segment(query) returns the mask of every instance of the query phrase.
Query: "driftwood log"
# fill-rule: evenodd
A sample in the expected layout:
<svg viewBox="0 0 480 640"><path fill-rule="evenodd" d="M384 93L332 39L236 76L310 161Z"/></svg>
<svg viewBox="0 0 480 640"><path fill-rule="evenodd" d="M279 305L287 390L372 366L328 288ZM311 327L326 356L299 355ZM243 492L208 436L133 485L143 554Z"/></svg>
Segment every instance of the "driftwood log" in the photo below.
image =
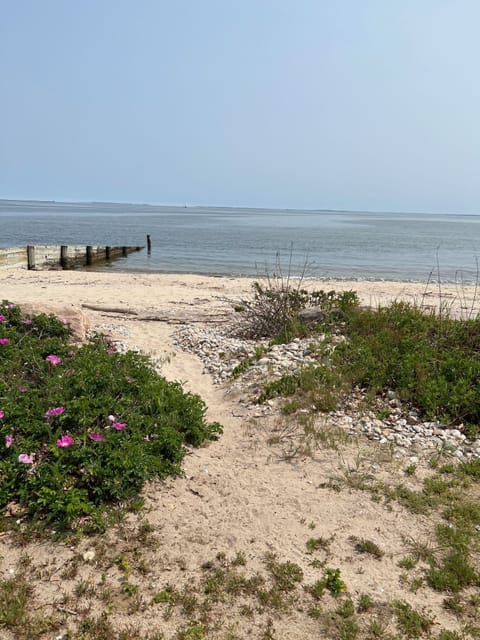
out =
<svg viewBox="0 0 480 640"><path fill-rule="evenodd" d="M200 314L193 315L191 312L187 312L183 315L175 315L147 313L141 313L128 307L113 307L83 303L82 307L107 314L120 314L132 316L131 320L144 321L151 321L164 322L172 324L176 324L199 323L203 322L218 323L227 322L230 318L230 314L226 313L213 315L209 314L202 315Z"/></svg>
<svg viewBox="0 0 480 640"><path fill-rule="evenodd" d="M113 313L127 314L134 315L138 315L138 312L128 307L110 307L99 305L95 305L83 303L81 307L97 311Z"/></svg>

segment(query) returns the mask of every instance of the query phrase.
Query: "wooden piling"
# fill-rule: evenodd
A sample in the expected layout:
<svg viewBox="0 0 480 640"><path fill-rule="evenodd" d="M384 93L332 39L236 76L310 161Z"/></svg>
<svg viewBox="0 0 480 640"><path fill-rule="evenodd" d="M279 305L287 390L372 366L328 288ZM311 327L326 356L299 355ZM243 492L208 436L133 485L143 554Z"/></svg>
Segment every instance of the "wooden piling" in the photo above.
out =
<svg viewBox="0 0 480 640"><path fill-rule="evenodd" d="M151 254L151 238L149 234L147 234L147 250L148 254Z"/></svg>
<svg viewBox="0 0 480 640"><path fill-rule="evenodd" d="M27 245L27 268L30 270L35 269L35 246L31 245Z"/></svg>
<svg viewBox="0 0 480 640"><path fill-rule="evenodd" d="M123 246L125 247L122 247L122 254L125 258L128 254L128 252L127 247Z"/></svg>
<svg viewBox="0 0 480 640"><path fill-rule="evenodd" d="M106 260L110 260L110 251L111 247L110 246L106 246L105 249L105 254Z"/></svg>
<svg viewBox="0 0 480 640"><path fill-rule="evenodd" d="M67 262L68 246L64 245L61 245L60 250L60 264L62 268L62 269L66 269L68 265Z"/></svg>
<svg viewBox="0 0 480 640"><path fill-rule="evenodd" d="M90 245L86 246L86 263L87 265L91 265L92 263L92 247L93 246Z"/></svg>

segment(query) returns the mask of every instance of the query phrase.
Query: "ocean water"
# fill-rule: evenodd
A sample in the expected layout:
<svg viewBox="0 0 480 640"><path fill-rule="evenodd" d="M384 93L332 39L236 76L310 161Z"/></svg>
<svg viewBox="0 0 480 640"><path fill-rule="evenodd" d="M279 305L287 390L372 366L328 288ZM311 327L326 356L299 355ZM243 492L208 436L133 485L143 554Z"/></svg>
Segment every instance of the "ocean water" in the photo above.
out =
<svg viewBox="0 0 480 640"><path fill-rule="evenodd" d="M278 262L283 272L298 275L304 270L307 277L322 278L424 281L439 273L443 281L477 281L477 259L480 254L480 215L389 213L160 206L100 203L67 203L0 200L0 247L34 244L145 245L148 233L152 241L151 255L145 250L96 268L101 270L240 275L254 275L278 272Z"/></svg>

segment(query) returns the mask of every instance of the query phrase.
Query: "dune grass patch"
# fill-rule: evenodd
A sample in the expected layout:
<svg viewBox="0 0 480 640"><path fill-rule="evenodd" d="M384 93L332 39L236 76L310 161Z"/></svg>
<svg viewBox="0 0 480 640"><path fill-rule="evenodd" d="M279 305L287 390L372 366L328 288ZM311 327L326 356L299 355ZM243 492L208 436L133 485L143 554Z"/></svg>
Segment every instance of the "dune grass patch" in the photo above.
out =
<svg viewBox="0 0 480 640"><path fill-rule="evenodd" d="M291 405L293 397L297 407L315 406L321 411L330 411L339 405L353 389L362 389L367 399L372 399L390 390L401 402L416 409L425 419L436 419L448 424L462 424L467 435L474 437L479 433L480 411L480 318L456 319L431 312L427 313L418 306L396 301L388 306L371 309L359 306L357 298L349 292L345 300L331 292L326 300L320 299L318 303L326 305L325 320L309 328L303 326L302 335L310 335L313 340L318 332L327 337L317 355L318 364L309 366L296 373L284 375L278 379L266 382L258 398L259 403L274 397L286 397ZM292 303L288 323L295 324L300 309L308 305L308 299ZM275 291L268 294L258 287L255 296L264 298L266 305ZM340 311L333 318L327 313L333 299ZM274 340L283 340L289 328L282 327Z"/></svg>

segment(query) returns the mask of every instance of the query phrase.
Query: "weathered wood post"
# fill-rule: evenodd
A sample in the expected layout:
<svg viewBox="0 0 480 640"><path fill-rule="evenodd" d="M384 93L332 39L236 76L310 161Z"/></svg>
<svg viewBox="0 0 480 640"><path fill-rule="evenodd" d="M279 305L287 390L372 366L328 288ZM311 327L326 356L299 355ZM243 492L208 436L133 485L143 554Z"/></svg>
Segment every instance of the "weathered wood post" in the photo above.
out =
<svg viewBox="0 0 480 640"><path fill-rule="evenodd" d="M128 251L127 247L123 246L125 247L122 247L122 254L125 258L128 254Z"/></svg>
<svg viewBox="0 0 480 640"><path fill-rule="evenodd" d="M151 254L151 238L149 234L147 234L147 250L148 254Z"/></svg>
<svg viewBox="0 0 480 640"><path fill-rule="evenodd" d="M106 246L105 249L105 254L106 260L110 260L110 251L111 247L110 246Z"/></svg>
<svg viewBox="0 0 480 640"><path fill-rule="evenodd" d="M86 263L87 265L91 265L92 263L92 247L93 246L90 245L86 246Z"/></svg>
<svg viewBox="0 0 480 640"><path fill-rule="evenodd" d="M68 246L64 245L61 245L60 250L60 264L63 270L67 268L67 262Z"/></svg>
<svg viewBox="0 0 480 640"><path fill-rule="evenodd" d="M30 270L35 269L35 246L31 245L27 245L27 268Z"/></svg>

